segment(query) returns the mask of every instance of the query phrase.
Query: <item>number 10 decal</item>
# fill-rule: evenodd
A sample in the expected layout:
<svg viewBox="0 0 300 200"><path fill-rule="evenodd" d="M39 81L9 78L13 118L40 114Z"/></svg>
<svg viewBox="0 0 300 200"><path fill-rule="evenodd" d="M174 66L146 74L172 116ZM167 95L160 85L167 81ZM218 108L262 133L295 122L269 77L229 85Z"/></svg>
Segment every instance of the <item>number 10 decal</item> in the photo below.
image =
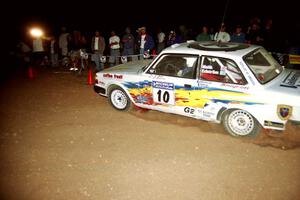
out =
<svg viewBox="0 0 300 200"><path fill-rule="evenodd" d="M175 105L175 94L174 85L173 83L169 83L163 82L153 81L152 84L153 88L152 93L153 91L153 98L154 102L162 104L166 104Z"/></svg>
<svg viewBox="0 0 300 200"><path fill-rule="evenodd" d="M158 101L161 102L163 102L161 100L161 96L162 96L162 100L163 100L164 103L168 103L170 99L170 95L168 91L164 91L163 95L162 95L162 91L160 90L159 89L157 93L158 97Z"/></svg>
<svg viewBox="0 0 300 200"><path fill-rule="evenodd" d="M159 103L165 104L169 104L174 105L175 103L175 101L174 90L168 90L153 88L153 94L154 102Z"/></svg>

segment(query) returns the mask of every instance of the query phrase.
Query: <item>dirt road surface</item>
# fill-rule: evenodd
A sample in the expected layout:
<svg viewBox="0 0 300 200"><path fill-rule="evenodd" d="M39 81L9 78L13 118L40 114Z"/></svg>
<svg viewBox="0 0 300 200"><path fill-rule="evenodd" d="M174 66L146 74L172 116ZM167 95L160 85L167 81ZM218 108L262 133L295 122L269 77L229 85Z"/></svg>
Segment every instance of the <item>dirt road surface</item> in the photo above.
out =
<svg viewBox="0 0 300 200"><path fill-rule="evenodd" d="M2 83L0 107L1 117L0 128L0 173L0 199L27 200L58 199L125 200L189 200L260 199L289 200L300 199L300 131L300 127L290 124L285 132L264 131L256 138L245 139L232 137L226 133L221 125L160 112L135 110L128 112L119 112L112 108L106 99L94 93L92 86L87 85L87 74L77 76L60 69L39 70L32 80L21 73Z"/></svg>

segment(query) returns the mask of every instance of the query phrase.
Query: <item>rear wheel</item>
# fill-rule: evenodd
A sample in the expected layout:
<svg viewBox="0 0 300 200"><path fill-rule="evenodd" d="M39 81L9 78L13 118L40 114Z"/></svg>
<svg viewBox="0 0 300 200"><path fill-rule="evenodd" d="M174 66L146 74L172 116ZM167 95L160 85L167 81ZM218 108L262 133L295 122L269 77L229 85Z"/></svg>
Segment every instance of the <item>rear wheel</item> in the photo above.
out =
<svg viewBox="0 0 300 200"><path fill-rule="evenodd" d="M129 109L131 106L131 101L124 90L121 88L117 86L116 86L112 88L111 87L109 94L109 101L114 108L118 110L124 111Z"/></svg>
<svg viewBox="0 0 300 200"><path fill-rule="evenodd" d="M244 110L229 110L224 113L223 117L222 122L226 130L233 136L256 136L260 131L261 127L260 125L254 117L248 112Z"/></svg>

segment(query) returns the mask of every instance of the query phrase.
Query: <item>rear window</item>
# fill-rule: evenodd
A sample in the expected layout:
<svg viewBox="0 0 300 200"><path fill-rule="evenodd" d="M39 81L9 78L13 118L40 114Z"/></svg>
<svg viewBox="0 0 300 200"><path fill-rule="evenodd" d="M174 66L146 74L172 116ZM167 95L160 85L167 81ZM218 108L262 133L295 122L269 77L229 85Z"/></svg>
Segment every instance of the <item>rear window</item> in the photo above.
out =
<svg viewBox="0 0 300 200"><path fill-rule="evenodd" d="M264 84L270 81L276 77L282 72L283 68L273 57L272 55L267 52L264 48L259 48L248 54L243 58L245 62L249 67L257 79L261 84Z"/></svg>

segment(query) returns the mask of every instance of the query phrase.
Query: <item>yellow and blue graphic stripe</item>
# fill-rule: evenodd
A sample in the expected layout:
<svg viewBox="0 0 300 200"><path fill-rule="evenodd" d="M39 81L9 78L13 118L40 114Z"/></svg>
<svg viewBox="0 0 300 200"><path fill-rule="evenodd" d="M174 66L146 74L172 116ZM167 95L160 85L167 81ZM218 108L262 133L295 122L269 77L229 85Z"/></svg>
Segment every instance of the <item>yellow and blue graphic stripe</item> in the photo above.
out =
<svg viewBox="0 0 300 200"><path fill-rule="evenodd" d="M175 95L175 102L176 106L186 106L193 107L202 108L209 104L214 103L233 104L256 105L262 103L245 100L249 95L249 94L241 92L223 89L212 87L205 88L196 86L197 87L186 88L182 86L175 85L174 89ZM143 81L137 82L127 82L123 84L128 90L132 98L134 99L135 103L141 103L151 105L161 105L160 103L156 103L153 101L152 86L152 82L147 80Z"/></svg>

